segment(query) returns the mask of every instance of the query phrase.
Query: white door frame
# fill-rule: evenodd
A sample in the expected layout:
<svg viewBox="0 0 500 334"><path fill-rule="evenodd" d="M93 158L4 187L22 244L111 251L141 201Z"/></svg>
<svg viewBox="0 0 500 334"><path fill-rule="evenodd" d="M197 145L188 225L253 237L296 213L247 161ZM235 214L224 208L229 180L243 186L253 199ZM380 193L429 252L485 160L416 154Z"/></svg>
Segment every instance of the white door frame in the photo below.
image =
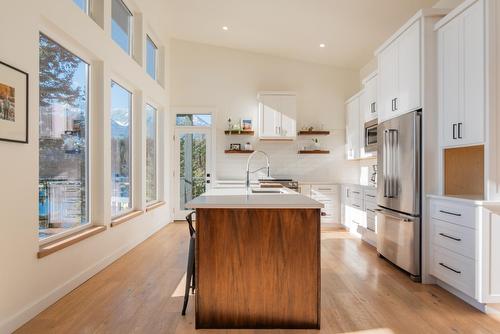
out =
<svg viewBox="0 0 500 334"><path fill-rule="evenodd" d="M180 181L179 177L180 173L179 167L180 155L180 144L179 139L181 134L186 133L202 133L206 135L207 143L206 154L206 173L210 175L210 183L206 183L206 190L210 189L215 180L215 152L216 147L215 142L215 131L216 127L215 112L215 108L195 107L173 107L172 109L174 133L174 147L171 167L172 169L170 175L173 175L174 179L172 183L171 196L172 200L174 201L172 205L173 211L173 220L184 220L186 215L192 210L180 210ZM212 115L212 122L210 127L184 126L177 127L175 120L177 114L208 114Z"/></svg>

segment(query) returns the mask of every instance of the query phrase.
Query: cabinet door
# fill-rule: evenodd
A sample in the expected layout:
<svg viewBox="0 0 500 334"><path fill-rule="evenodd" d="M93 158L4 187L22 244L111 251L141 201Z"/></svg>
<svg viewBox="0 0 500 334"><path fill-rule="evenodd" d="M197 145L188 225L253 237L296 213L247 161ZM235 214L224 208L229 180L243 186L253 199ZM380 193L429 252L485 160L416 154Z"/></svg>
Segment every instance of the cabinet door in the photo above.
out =
<svg viewBox="0 0 500 334"><path fill-rule="evenodd" d="M359 97L347 103L347 124L346 128L347 148L347 160L358 159L360 156L360 136L359 132L360 126L359 109Z"/></svg>
<svg viewBox="0 0 500 334"><path fill-rule="evenodd" d="M365 121L369 121L377 118L377 78L376 76L367 81L365 87L366 97L364 106L361 108L365 109L363 110Z"/></svg>
<svg viewBox="0 0 500 334"><path fill-rule="evenodd" d="M260 124L259 135L262 137L274 137L279 136L279 127L281 122L280 107L280 96L276 95L266 95L260 97L260 105L259 126Z"/></svg>
<svg viewBox="0 0 500 334"><path fill-rule="evenodd" d="M388 119L394 117L393 102L397 95L396 91L397 81L396 71L397 65L397 52L396 45L391 45L381 52L378 57L378 80L377 91L378 113L379 123Z"/></svg>
<svg viewBox="0 0 500 334"><path fill-rule="evenodd" d="M457 135L458 127L461 111L461 101L462 91L461 87L462 75L462 55L462 30L460 18L450 22L440 30L438 34L439 70L439 99L440 111L441 145L445 147L450 146L457 145Z"/></svg>
<svg viewBox="0 0 500 334"><path fill-rule="evenodd" d="M284 137L292 138L296 136L296 96L288 95L280 96L280 109L279 109L281 118L278 130L280 135Z"/></svg>
<svg viewBox="0 0 500 334"><path fill-rule="evenodd" d="M485 71L484 67L485 49L484 39L485 41L483 6L482 2L477 2L466 11L463 15L463 99L462 117L458 125L458 134L460 144L471 144L482 143L484 139L485 95Z"/></svg>
<svg viewBox="0 0 500 334"><path fill-rule="evenodd" d="M397 69L398 78L397 82L398 86L398 92L395 107L397 115L399 115L417 109L421 107L420 80L420 55L421 51L420 42L420 20L410 26L399 38L397 42L397 52L398 56Z"/></svg>

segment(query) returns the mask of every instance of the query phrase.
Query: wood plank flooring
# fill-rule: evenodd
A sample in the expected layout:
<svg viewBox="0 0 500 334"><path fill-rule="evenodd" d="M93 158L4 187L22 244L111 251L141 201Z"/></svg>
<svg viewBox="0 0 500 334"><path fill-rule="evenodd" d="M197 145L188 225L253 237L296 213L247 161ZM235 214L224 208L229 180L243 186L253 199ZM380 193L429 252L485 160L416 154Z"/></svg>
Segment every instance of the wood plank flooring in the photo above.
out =
<svg viewBox="0 0 500 334"><path fill-rule="evenodd" d="M169 225L50 307L19 329L16 333L179 333L319 333L315 330L302 331L268 330L223 331L218 330L204 331L194 331L194 298L191 298L186 318L181 316L183 282L187 257L188 241L188 228L183 222ZM327 230L322 233L321 253L322 259L321 333L391 334L396 333L500 333L500 318L483 314L437 286L428 286L415 283L383 260L378 258L374 249L370 246L344 232Z"/></svg>

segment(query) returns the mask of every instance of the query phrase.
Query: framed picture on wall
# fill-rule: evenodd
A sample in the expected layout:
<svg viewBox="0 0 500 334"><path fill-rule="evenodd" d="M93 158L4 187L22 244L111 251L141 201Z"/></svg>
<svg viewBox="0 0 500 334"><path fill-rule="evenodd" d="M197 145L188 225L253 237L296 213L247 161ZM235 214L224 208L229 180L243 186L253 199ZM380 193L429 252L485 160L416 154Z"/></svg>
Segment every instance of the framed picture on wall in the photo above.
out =
<svg viewBox="0 0 500 334"><path fill-rule="evenodd" d="M241 122L241 129L244 131L251 131L252 129L252 120L250 119L243 119Z"/></svg>
<svg viewBox="0 0 500 334"><path fill-rule="evenodd" d="M230 150L234 150L238 151L241 150L241 144L237 143L232 143L234 144L230 144Z"/></svg>
<svg viewBox="0 0 500 334"><path fill-rule="evenodd" d="M28 143L28 74L14 67L0 61L0 140L3 141L23 143Z"/></svg>

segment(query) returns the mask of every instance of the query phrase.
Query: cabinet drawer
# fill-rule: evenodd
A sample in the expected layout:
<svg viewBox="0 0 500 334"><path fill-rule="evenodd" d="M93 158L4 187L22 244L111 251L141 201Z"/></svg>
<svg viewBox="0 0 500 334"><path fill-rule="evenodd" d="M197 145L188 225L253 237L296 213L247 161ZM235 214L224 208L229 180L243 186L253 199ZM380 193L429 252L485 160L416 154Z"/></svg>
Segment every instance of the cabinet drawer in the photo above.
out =
<svg viewBox="0 0 500 334"><path fill-rule="evenodd" d="M364 192L364 198L365 202L372 202L376 204L376 190L374 189L365 189Z"/></svg>
<svg viewBox="0 0 500 334"><path fill-rule="evenodd" d="M365 202L365 209L367 217L375 219L376 217L376 209L379 207L375 203L368 201L369 202Z"/></svg>
<svg viewBox="0 0 500 334"><path fill-rule="evenodd" d="M373 218L367 216L366 224L367 229L373 232L376 232L376 220Z"/></svg>
<svg viewBox="0 0 500 334"><path fill-rule="evenodd" d="M311 191L312 189L314 195L314 193L327 194L334 194L338 193L338 186L336 185L311 185Z"/></svg>
<svg viewBox="0 0 500 334"><path fill-rule="evenodd" d="M432 274L439 279L475 299L475 261L461 255L452 252L444 248L438 246L434 246L434 250L432 270Z"/></svg>
<svg viewBox="0 0 500 334"><path fill-rule="evenodd" d="M434 245L442 247L454 252L475 260L475 230L465 227L434 219L432 219L432 232L433 236L432 238Z"/></svg>
<svg viewBox="0 0 500 334"><path fill-rule="evenodd" d="M438 200L431 200L431 217L437 219L460 225L474 229L476 229L475 212L475 207L471 206L462 205L450 201Z"/></svg>
<svg viewBox="0 0 500 334"><path fill-rule="evenodd" d="M347 202L346 204L351 207L358 210L364 210L363 204L363 200L360 198L350 198Z"/></svg>

